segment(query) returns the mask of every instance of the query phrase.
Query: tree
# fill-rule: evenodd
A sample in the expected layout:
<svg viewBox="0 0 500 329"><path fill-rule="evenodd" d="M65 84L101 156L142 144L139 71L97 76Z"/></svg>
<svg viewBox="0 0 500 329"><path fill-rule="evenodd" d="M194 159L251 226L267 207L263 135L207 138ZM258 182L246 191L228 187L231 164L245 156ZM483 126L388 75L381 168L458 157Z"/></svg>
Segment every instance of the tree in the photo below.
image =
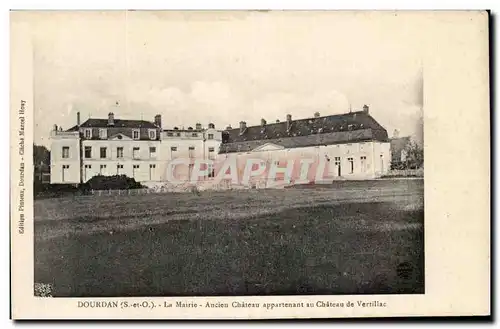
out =
<svg viewBox="0 0 500 329"><path fill-rule="evenodd" d="M408 144L406 148L406 167L412 169L417 169L422 167L424 162L424 156L423 147L420 146L416 141L412 140L408 143Z"/></svg>
<svg viewBox="0 0 500 329"><path fill-rule="evenodd" d="M34 143L33 148L33 163L35 167L35 169L43 170L45 168L50 168L50 152L45 146L41 145L35 145Z"/></svg>

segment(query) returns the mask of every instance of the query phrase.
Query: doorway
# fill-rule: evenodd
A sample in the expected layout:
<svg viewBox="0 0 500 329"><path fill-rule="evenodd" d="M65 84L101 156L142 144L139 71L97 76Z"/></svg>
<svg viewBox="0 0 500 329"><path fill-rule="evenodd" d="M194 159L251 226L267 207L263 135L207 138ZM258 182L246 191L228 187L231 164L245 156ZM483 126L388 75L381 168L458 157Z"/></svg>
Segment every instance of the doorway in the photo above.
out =
<svg viewBox="0 0 500 329"><path fill-rule="evenodd" d="M155 172L156 164L150 164L149 167L149 181L153 181L153 180L155 176Z"/></svg>
<svg viewBox="0 0 500 329"><path fill-rule="evenodd" d="M91 171L91 165L85 165L84 178L84 180L85 182L90 179L92 174Z"/></svg>
<svg viewBox="0 0 500 329"><path fill-rule="evenodd" d="M69 165L63 165L62 168L62 180L63 182L67 180L69 176Z"/></svg>

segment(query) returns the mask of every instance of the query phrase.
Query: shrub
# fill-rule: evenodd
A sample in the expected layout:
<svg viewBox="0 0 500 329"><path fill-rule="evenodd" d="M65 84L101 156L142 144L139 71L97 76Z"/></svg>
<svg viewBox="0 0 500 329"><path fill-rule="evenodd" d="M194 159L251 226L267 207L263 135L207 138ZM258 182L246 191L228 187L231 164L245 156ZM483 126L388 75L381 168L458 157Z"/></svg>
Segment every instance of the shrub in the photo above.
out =
<svg viewBox="0 0 500 329"><path fill-rule="evenodd" d="M136 182L134 178L127 177L126 175L120 175L108 176L98 175L93 177L88 181L84 184L82 184L81 188L83 191L94 190L118 190L135 189L144 188L144 186L138 182Z"/></svg>

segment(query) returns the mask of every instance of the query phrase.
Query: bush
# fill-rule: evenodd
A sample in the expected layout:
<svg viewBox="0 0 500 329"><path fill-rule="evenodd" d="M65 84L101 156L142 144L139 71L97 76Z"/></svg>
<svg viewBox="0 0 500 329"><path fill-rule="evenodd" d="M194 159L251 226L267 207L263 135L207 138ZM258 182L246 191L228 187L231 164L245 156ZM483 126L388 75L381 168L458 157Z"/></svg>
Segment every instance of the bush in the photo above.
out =
<svg viewBox="0 0 500 329"><path fill-rule="evenodd" d="M93 177L88 181L84 184L82 184L81 188L83 191L94 190L118 190L135 189L144 188L144 186L138 182L136 182L134 178L127 177L126 175L120 175L108 176L98 175Z"/></svg>
<svg viewBox="0 0 500 329"><path fill-rule="evenodd" d="M403 162L391 162L390 170L413 170L420 169L422 166L422 164L418 164L413 161L407 161Z"/></svg>
<svg viewBox="0 0 500 329"><path fill-rule="evenodd" d="M51 198L69 196L82 194L82 192L76 184L43 184L38 181L34 181L34 199L45 198Z"/></svg>

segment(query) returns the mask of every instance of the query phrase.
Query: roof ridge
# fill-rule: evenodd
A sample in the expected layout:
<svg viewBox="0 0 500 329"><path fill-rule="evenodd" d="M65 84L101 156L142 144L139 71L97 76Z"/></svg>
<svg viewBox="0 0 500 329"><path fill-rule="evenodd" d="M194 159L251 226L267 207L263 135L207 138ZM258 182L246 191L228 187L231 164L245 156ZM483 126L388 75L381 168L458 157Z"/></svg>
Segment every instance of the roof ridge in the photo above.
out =
<svg viewBox="0 0 500 329"><path fill-rule="evenodd" d="M348 112L339 114L332 114L323 116L315 117L310 117L298 119L292 119L292 122L299 122L313 120L318 120L328 118L336 117L349 116L355 114L363 114L370 117L369 113L364 112L363 110L359 110L359 111ZM285 121L266 123L264 126L266 127L275 125L279 125L286 124L286 119ZM249 128L258 127L262 127L262 125L257 124L250 126L246 126L247 130ZM237 127L236 127L226 131L234 130L238 130L241 128Z"/></svg>

